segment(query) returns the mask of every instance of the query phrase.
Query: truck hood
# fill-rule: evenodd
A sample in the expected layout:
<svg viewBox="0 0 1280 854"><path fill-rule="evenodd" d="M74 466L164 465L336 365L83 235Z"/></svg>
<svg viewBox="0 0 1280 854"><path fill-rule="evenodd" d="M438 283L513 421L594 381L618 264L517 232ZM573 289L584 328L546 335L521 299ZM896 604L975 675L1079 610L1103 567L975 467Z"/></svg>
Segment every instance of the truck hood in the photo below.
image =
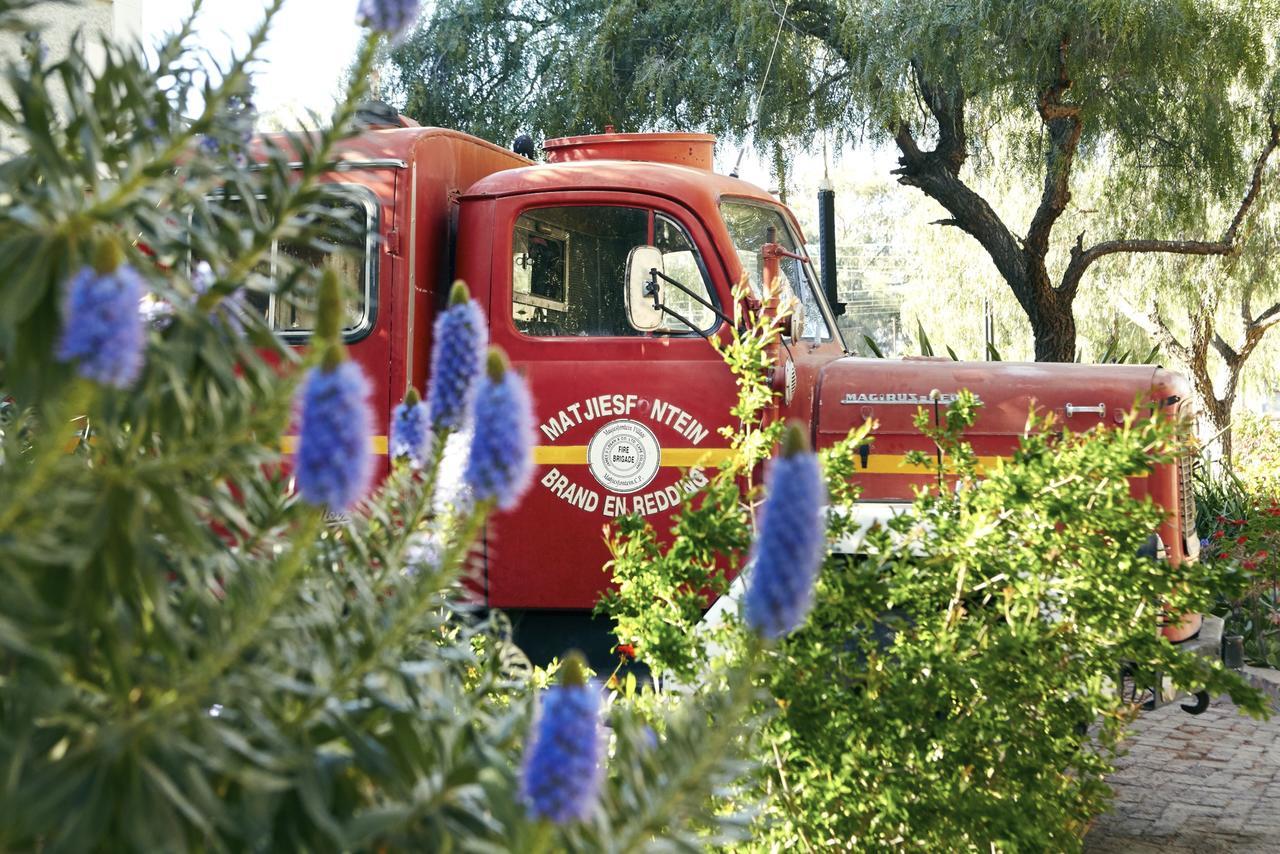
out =
<svg viewBox="0 0 1280 854"><path fill-rule="evenodd" d="M967 389L983 403L968 437L986 442L1002 436L1010 446L1025 431L1029 413L1054 414L1057 423L1078 433L1102 423L1116 424L1137 403L1172 406L1189 397L1189 385L1180 375L1152 365L1087 365L1068 363L965 362L934 358L876 359L846 357L828 364L819 376L819 387L815 396L817 445L826 447L869 419L879 422L873 447L880 451L932 447L912 424L918 407L932 408L931 392L937 391L942 406L954 399L957 392ZM1090 407L1090 411L1076 411L1078 407Z"/></svg>

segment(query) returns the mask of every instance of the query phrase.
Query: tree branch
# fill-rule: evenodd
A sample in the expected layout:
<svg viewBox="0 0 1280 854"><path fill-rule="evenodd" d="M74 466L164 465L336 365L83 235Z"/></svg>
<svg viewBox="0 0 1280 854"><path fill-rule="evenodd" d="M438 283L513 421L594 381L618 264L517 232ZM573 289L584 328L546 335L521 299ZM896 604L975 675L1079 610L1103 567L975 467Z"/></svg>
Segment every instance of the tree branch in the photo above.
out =
<svg viewBox="0 0 1280 854"><path fill-rule="evenodd" d="M900 121L894 131L894 140L901 153L899 169L893 170L890 174L907 175L909 171L919 168L924 164L925 154L918 146L910 126L906 121Z"/></svg>
<svg viewBox="0 0 1280 854"><path fill-rule="evenodd" d="M1280 321L1280 301L1265 310L1250 322L1248 325L1265 329Z"/></svg>
<svg viewBox="0 0 1280 854"><path fill-rule="evenodd" d="M1270 135L1256 159L1248 188L1235 214L1220 238L1216 241L1194 240L1165 240L1143 239L1105 241L1083 250L1083 234L1071 251L1071 257L1059 288L1064 294L1073 297L1086 269L1095 261L1108 255L1120 253L1163 253L1206 256L1224 256L1232 254L1236 249L1235 240L1240 227L1261 190L1265 168L1271 155L1280 144L1280 122L1274 119L1270 122Z"/></svg>
<svg viewBox="0 0 1280 854"><path fill-rule="evenodd" d="M1082 132L1082 123L1078 106L1064 104L1062 99L1072 85L1068 72L1067 61L1070 37L1065 35L1059 44L1057 79L1042 91L1038 99L1038 111L1049 137L1044 186L1041 200L1032 220L1024 243L1027 252L1042 260L1047 254L1050 234L1054 225L1065 209L1070 200L1069 182L1074 158Z"/></svg>
<svg viewBox="0 0 1280 854"><path fill-rule="evenodd" d="M901 184L916 187L942 205L951 216L939 223L959 228L976 239L985 249L1027 313L1032 316L1039 310L1040 298L1027 277L1021 245L988 202L959 179L959 171L967 155L964 114L966 101L963 92L955 89L949 92L925 79L919 61L912 61L912 67L923 101L938 125L938 144L930 151L921 150L909 123L903 119L890 126L900 152L899 167L893 171Z"/></svg>
<svg viewBox="0 0 1280 854"><path fill-rule="evenodd" d="M1212 339L1212 345L1219 355L1230 368L1234 368L1238 362L1242 361L1240 354L1215 330Z"/></svg>
<svg viewBox="0 0 1280 854"><path fill-rule="evenodd" d="M1146 314L1140 311L1121 296L1117 298L1117 303L1123 314L1132 322L1151 336L1172 356L1185 364L1190 364L1191 354L1189 348L1179 342L1161 316L1154 302Z"/></svg>
<svg viewBox="0 0 1280 854"><path fill-rule="evenodd" d="M967 156L967 138L965 128L965 95L960 89L947 91L941 86L929 80L923 73L919 62L913 59L911 65L923 101L938 125L938 143L933 150L933 154L948 166L953 175L958 174Z"/></svg>
<svg viewBox="0 0 1280 854"><path fill-rule="evenodd" d="M1238 351L1233 348L1215 331L1213 345L1233 372L1239 372L1268 330L1280 320L1280 303L1273 304L1256 318L1249 318L1248 305L1249 292L1247 290L1242 298L1242 313L1244 321L1244 337Z"/></svg>
<svg viewBox="0 0 1280 854"><path fill-rule="evenodd" d="M1002 276L1010 285L1023 308L1030 314L1037 308L1037 295L1032 292L1026 274L1022 249L1017 239L985 200L965 184L953 171L949 157L937 150L921 151L908 122L899 121L894 128L894 138L900 151L899 168L892 171L903 185L916 187L943 206L951 216L942 223L959 228L975 238L990 255Z"/></svg>

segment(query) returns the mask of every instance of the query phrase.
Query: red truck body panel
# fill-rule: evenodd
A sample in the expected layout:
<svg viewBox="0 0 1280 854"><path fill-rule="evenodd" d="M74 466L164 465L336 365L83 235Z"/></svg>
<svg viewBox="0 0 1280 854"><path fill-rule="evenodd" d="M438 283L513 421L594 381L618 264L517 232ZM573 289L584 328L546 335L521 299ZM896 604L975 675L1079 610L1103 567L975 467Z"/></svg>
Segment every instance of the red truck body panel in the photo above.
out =
<svg viewBox="0 0 1280 854"><path fill-rule="evenodd" d="M375 414L374 449L380 456L379 472L387 473L387 432L390 413L411 384L423 389L428 371L432 326L437 309L446 301L454 248L454 233L459 197L464 189L494 171L527 165L530 161L491 143L449 129L415 128L380 129L344 141L334 158L342 165L322 179L326 183L367 191L375 201L378 236L375 251L374 323L370 331L348 344L351 357L362 365L370 381Z"/></svg>
<svg viewBox="0 0 1280 854"><path fill-rule="evenodd" d="M1087 365L1067 363L957 362L946 359L845 359L828 364L820 379L814 437L817 447L826 447L842 439L854 427L872 418L878 423L865 469L858 476L864 501L905 500L914 487L929 485L932 479L903 465L903 454L913 450L933 451L933 447L912 423L919 406L931 409L930 392L937 390L944 401L961 389L971 391L983 402L974 426L965 433L979 459L989 465L997 458L1012 456L1032 410L1040 417L1053 416L1056 426L1081 433L1098 425L1117 425L1135 405L1154 405L1165 411L1183 406L1190 398L1190 388L1183 377L1152 365ZM1177 466L1163 464L1148 477L1132 482L1132 493L1138 498L1149 496L1164 507L1177 508ZM1171 514L1159 532L1170 559L1177 563L1189 557L1176 514ZM1099 407L1103 413L1068 411L1068 407Z"/></svg>

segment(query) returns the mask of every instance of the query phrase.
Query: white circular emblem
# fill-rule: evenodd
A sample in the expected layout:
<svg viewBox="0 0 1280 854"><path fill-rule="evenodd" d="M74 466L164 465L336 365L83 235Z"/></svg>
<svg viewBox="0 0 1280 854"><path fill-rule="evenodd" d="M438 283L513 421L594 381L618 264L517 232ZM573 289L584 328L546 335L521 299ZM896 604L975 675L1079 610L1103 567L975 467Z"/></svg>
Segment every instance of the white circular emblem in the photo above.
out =
<svg viewBox="0 0 1280 854"><path fill-rule="evenodd" d="M588 442L587 459L590 472L603 487L617 493L632 493L644 488L653 480L660 466L661 448L654 434L648 427L634 420L623 419L610 422L599 429Z"/></svg>

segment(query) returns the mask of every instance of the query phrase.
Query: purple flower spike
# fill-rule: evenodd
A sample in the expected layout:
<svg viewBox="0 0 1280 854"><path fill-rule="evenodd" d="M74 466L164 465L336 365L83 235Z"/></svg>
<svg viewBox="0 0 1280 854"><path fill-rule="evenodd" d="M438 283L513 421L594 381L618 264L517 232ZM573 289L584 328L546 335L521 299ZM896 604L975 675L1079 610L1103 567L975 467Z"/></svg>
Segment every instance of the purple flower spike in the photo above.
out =
<svg viewBox="0 0 1280 854"><path fill-rule="evenodd" d="M767 491L751 559L751 574L745 600L744 616L749 627L763 638L776 639L793 631L804 620L812 606L814 584L826 550L824 512L825 486L817 456L809 451L802 430L794 424L788 428L783 441L783 453L772 464L767 481Z"/></svg>
<svg viewBox="0 0 1280 854"><path fill-rule="evenodd" d="M140 303L146 290L142 278L130 265L120 263L120 249L113 247L105 251L106 258L102 264L84 267L72 278L64 311L64 321L56 352L59 362L76 361L79 376L116 388L128 388L136 379L144 363L146 320L140 313Z"/></svg>
<svg viewBox="0 0 1280 854"><path fill-rule="evenodd" d="M427 448L430 432L427 419L427 408L421 401L416 389L411 388L402 403L396 406L393 412L391 428L390 451L392 459L405 458L414 469L421 468L426 462Z"/></svg>
<svg viewBox="0 0 1280 854"><path fill-rule="evenodd" d="M297 486L303 498L314 505L323 506L334 512L344 512L361 499L369 487L373 471L373 460L370 446L371 414L368 403L369 385L359 366L355 362L344 361L336 365L315 368L310 371L300 391L300 426L295 468Z"/></svg>
<svg viewBox="0 0 1280 854"><path fill-rule="evenodd" d="M560 824L588 819L596 805L603 771L603 732L600 713L600 689L586 680L583 660L579 654L570 652L561 668L561 684L548 688L542 696L530 743L525 754L521 777L521 796L532 816Z"/></svg>
<svg viewBox="0 0 1280 854"><path fill-rule="evenodd" d="M434 329L435 342L431 360L431 374L427 402L431 425L436 429L460 430L471 415L477 381L483 369L488 338L487 325L478 305L471 300L465 285L458 281L452 288L449 307L437 319Z"/></svg>
<svg viewBox="0 0 1280 854"><path fill-rule="evenodd" d="M493 501L499 509L509 510L515 507L531 483L534 468L533 451L536 442L531 400L524 380L509 368L501 351L493 349L488 356L487 375L478 392L475 408L475 430L464 478L477 501Z"/></svg>
<svg viewBox="0 0 1280 854"><path fill-rule="evenodd" d="M358 15L359 22L374 30L387 33L397 41L409 27L416 23L419 14L420 0L360 0Z"/></svg>

